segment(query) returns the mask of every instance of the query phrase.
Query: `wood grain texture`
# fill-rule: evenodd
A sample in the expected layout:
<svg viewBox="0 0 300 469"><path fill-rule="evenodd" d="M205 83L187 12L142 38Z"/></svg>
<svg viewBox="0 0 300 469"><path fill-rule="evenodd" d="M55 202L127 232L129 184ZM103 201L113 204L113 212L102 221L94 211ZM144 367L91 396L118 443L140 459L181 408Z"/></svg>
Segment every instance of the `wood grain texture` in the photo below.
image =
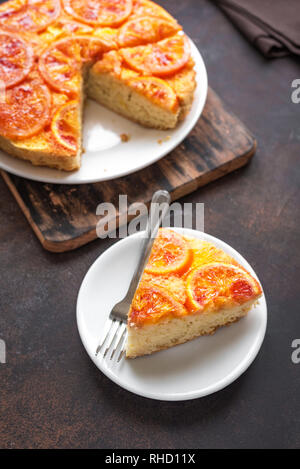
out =
<svg viewBox="0 0 300 469"><path fill-rule="evenodd" d="M203 113L196 126L182 144L161 160L147 168L125 177L110 181L93 184L69 186L35 182L6 173L2 171L2 175L44 248L54 252L62 252L74 249L91 241L97 237L96 227L102 221L96 214L96 207L103 202L111 202L118 208L119 194L128 194L128 204L135 202L149 203L154 191L158 189L165 189L170 192L173 200L177 199L216 179L221 177L246 164L255 153L256 141L246 127L227 109L215 92L209 89L207 100ZM117 213L117 225L124 223L124 213Z"/></svg>

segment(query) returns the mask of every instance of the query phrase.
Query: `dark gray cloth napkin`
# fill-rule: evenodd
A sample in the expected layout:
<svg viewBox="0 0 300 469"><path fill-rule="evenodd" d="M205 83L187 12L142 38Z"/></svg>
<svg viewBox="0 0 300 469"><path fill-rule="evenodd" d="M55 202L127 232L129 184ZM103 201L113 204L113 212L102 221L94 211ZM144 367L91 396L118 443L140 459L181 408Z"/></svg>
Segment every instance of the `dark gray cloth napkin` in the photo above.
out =
<svg viewBox="0 0 300 469"><path fill-rule="evenodd" d="M241 30L251 43L261 51L268 58L280 57L291 54L300 55L300 0L213 0L226 14L235 25Z"/></svg>

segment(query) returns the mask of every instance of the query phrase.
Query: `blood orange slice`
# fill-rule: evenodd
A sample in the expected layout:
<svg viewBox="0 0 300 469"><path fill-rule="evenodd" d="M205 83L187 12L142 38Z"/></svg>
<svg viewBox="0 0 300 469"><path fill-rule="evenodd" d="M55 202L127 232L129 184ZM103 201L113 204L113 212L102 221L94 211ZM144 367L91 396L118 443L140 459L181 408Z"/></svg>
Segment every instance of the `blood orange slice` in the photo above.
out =
<svg viewBox="0 0 300 469"><path fill-rule="evenodd" d="M61 17L52 25L50 25L47 31L55 38L63 37L63 35L70 35L74 34L79 35L91 35L93 32L93 28L90 26L71 19L68 17Z"/></svg>
<svg viewBox="0 0 300 469"><path fill-rule="evenodd" d="M0 32L0 79L5 87L5 88L9 88L23 81L31 70L33 63L33 51L30 45L26 43L23 39L9 32Z"/></svg>
<svg viewBox="0 0 300 469"><path fill-rule="evenodd" d="M9 9L5 8L5 3L0 9L0 16L1 26L13 30L21 30L38 32L47 28L60 14L60 0L15 0Z"/></svg>
<svg viewBox="0 0 300 469"><path fill-rule="evenodd" d="M166 108L175 113L178 108L178 102L177 97L175 93L171 87L164 81L156 77L139 77L128 80L128 84L139 93L149 98L154 103L159 106Z"/></svg>
<svg viewBox="0 0 300 469"><path fill-rule="evenodd" d="M132 47L145 44L157 42L173 35L178 32L181 28L175 21L171 22L165 19L146 16L144 17L134 18L133 20L129 21L122 26L119 32L118 40L120 47Z"/></svg>
<svg viewBox="0 0 300 469"><path fill-rule="evenodd" d="M187 314L185 307L173 298L167 291L159 287L141 283L136 293L132 303L129 315L129 320L131 324L138 326L147 323L154 323L158 321L163 317L174 316L178 317Z"/></svg>
<svg viewBox="0 0 300 469"><path fill-rule="evenodd" d="M154 44L152 44L130 48L121 49L122 56L130 67L137 71L146 75L151 75L164 77L175 73L184 67L188 61L190 56L190 48L188 38L184 35L178 34L170 38L165 39Z"/></svg>
<svg viewBox="0 0 300 469"><path fill-rule="evenodd" d="M155 3L149 0L133 0L133 9L131 17L140 16L145 16L160 17L168 20L169 21L174 21L175 23L175 19L165 10L162 7Z"/></svg>
<svg viewBox="0 0 300 469"><path fill-rule="evenodd" d="M49 120L51 105L51 95L47 86L42 83L40 79L36 78L30 80L26 80L10 89L6 90L4 97L0 102L0 134L8 138L15 139L24 139L37 134L48 124Z"/></svg>
<svg viewBox="0 0 300 469"><path fill-rule="evenodd" d="M104 41L99 38L94 38L83 36L79 36L75 38L65 38L54 43L47 48L42 55L39 62L39 69L46 82L56 90L77 95L81 88L82 79L81 72L82 64L90 60L97 58L107 47Z"/></svg>
<svg viewBox="0 0 300 469"><path fill-rule="evenodd" d="M158 275L164 275L172 273L183 273L189 266L192 259L191 252L185 240L177 233L171 230L165 229L161 229L154 243L148 263L145 269L146 272Z"/></svg>
<svg viewBox="0 0 300 469"><path fill-rule="evenodd" d="M194 312L201 311L208 307L215 309L228 305L238 304L242 304L257 297L261 293L261 289L257 281L243 269L233 265L221 263L211 263L195 269L188 276L186 285L187 299L187 306L190 311Z"/></svg>
<svg viewBox="0 0 300 469"><path fill-rule="evenodd" d="M132 0L63 0L63 4L66 12L76 19L88 24L103 26L117 26L126 20L132 11Z"/></svg>
<svg viewBox="0 0 300 469"><path fill-rule="evenodd" d="M80 107L78 101L74 100L62 106L56 113L53 118L51 125L51 129L54 136L57 142L65 148L75 153L78 151L80 143Z"/></svg>
<svg viewBox="0 0 300 469"><path fill-rule="evenodd" d="M10 0L10 1L0 5L0 20L2 27L6 24L13 15L20 12L20 11L24 11L27 5L28 1L29 0Z"/></svg>

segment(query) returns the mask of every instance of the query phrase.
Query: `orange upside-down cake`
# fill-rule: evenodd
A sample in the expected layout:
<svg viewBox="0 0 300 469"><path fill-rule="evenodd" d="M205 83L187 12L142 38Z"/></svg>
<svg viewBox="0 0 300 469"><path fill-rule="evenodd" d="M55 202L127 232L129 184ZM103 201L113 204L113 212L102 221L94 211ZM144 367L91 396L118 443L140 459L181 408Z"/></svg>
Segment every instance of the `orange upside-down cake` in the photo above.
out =
<svg viewBox="0 0 300 469"><path fill-rule="evenodd" d="M0 111L0 148L12 155L30 161L35 165L41 165L68 171L80 168L82 128L82 110L85 95L126 117L151 128L168 129L174 128L187 114L192 103L195 86L195 73L188 40L177 21L161 7L148 0L10 0L0 6L0 82L1 88Z"/></svg>
<svg viewBox="0 0 300 469"><path fill-rule="evenodd" d="M128 337L126 349L126 357L133 358L148 354L180 344L200 336L214 333L219 327L231 324L246 315L262 294L261 288L256 279L232 258L223 251L207 241L183 236L169 229L161 229L154 243L150 257L131 305L128 317Z"/></svg>

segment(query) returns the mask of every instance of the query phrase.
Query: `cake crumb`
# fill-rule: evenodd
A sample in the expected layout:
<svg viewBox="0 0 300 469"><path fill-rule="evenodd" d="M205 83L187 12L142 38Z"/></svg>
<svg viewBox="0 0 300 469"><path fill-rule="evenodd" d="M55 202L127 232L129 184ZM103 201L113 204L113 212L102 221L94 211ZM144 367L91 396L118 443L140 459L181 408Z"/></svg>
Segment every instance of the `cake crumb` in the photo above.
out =
<svg viewBox="0 0 300 469"><path fill-rule="evenodd" d="M124 133L120 135L121 141L124 142L124 143L129 141L130 139L130 135Z"/></svg>
<svg viewBox="0 0 300 469"><path fill-rule="evenodd" d="M167 136L162 139L157 140L158 144L162 145L161 144L170 140L171 136L169 136L171 135Z"/></svg>

